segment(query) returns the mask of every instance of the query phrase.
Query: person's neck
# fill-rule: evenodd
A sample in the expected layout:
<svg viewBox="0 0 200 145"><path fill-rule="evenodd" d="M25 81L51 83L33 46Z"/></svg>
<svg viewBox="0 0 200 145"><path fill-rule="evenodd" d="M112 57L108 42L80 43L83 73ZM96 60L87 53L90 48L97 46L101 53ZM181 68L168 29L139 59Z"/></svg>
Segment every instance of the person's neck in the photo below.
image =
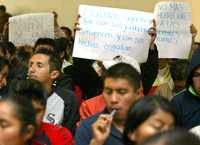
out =
<svg viewBox="0 0 200 145"><path fill-rule="evenodd" d="M44 85L45 93L46 91L47 96L50 96L52 93L53 89L52 85L48 84L49 85Z"/></svg>
<svg viewBox="0 0 200 145"><path fill-rule="evenodd" d="M122 134L124 130L124 121L113 121L114 126L118 129L116 130L119 130Z"/></svg>

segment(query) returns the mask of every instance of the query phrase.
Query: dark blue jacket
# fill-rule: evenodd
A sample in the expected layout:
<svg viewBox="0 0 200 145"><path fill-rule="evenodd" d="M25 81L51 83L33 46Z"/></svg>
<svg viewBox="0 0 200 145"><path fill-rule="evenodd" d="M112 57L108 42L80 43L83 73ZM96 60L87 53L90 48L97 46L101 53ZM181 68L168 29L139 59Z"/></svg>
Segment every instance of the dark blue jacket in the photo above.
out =
<svg viewBox="0 0 200 145"><path fill-rule="evenodd" d="M100 114L101 113L98 113L89 118L83 121L82 121L80 126L77 130L75 136L75 145L89 145L90 142L93 136L93 134L91 126L96 120ZM121 133L116 129L114 125L113 126L112 124L111 129L110 135L104 144L105 145L124 145L123 142L122 137L122 133Z"/></svg>
<svg viewBox="0 0 200 145"><path fill-rule="evenodd" d="M192 80L194 71L199 67L200 67L200 48L198 48L193 55L188 70L188 74L186 82L186 89L180 93L173 97L172 102L176 109L178 121L178 123L177 125L184 128L189 129L198 125L200 125L200 96L193 95L189 90L189 87L192 86Z"/></svg>

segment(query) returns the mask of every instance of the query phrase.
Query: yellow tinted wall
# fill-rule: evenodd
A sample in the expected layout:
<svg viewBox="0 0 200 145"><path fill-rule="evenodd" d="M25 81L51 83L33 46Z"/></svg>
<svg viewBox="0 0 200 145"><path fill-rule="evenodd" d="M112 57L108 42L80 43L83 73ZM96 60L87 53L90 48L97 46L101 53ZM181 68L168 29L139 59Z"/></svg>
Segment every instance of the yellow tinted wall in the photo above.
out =
<svg viewBox="0 0 200 145"><path fill-rule="evenodd" d="M7 6L7 11L14 15L26 13L37 12L55 11L58 13L59 17L58 16L59 23L60 25L64 25L68 26L72 28L74 22L77 14L79 4L86 4L93 5L106 6L119 8L123 8L137 10L152 12L156 3L164 0L0 0L0 4L3 4ZM200 32L200 20L199 16L200 12L200 1L198 0L178 0L181 1L186 1L190 3L191 3L192 7L193 25L194 23L195 25ZM198 36L197 40L200 40L199 33Z"/></svg>

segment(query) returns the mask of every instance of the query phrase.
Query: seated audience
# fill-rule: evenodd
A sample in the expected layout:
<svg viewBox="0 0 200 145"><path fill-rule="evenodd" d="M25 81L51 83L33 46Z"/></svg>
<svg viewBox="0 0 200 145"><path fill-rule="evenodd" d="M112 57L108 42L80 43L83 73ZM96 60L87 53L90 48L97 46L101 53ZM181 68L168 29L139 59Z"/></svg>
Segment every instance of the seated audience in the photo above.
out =
<svg viewBox="0 0 200 145"><path fill-rule="evenodd" d="M63 126L68 128L71 132L75 131L75 127L76 123L79 119L79 115L77 103L76 98L73 93L72 91L58 87L54 87L55 80L59 77L61 69L61 62L58 57L51 52L46 49L43 49L39 50L33 55L29 61L28 74L29 79L39 80L42 84L48 97L47 100L46 109L44 117L44 122L55 124L63 125Z"/></svg>
<svg viewBox="0 0 200 145"><path fill-rule="evenodd" d="M45 111L46 103L46 99L47 99L44 93L44 91L42 85L39 81L33 80L25 80L17 83L15 87L15 92L21 94L27 98L32 102L33 106L36 111L36 121L37 129L34 136L32 140L32 145L38 144L45 145L72 145L73 143L72 135L71 134L68 130L68 129L58 125L54 125L47 123L43 122L43 119Z"/></svg>
<svg viewBox="0 0 200 145"><path fill-rule="evenodd" d="M199 98L200 94L200 60L199 62L200 54L200 48L197 48L193 55L193 56L189 65L188 71L188 75L186 81L185 90L184 90L178 94L173 97L172 102L176 109L178 117L178 126L188 129L190 129L200 124L200 102Z"/></svg>

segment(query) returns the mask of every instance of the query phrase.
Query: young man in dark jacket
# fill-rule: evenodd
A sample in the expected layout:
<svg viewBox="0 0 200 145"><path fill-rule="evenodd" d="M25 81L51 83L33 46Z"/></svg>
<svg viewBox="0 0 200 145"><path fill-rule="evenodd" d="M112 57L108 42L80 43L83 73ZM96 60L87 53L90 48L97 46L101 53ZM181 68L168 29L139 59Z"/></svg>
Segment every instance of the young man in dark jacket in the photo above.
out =
<svg viewBox="0 0 200 145"><path fill-rule="evenodd" d="M37 80L41 82L46 92L48 97L46 107L46 109L43 121L49 123L62 125L66 127L71 131L73 132L75 128L75 125L79 118L79 114L78 109L76 98L72 92L66 89L59 88L57 87L55 88L53 84L55 80L59 77L61 68L61 63L58 57L51 52L46 49L41 49L36 52L31 58L29 62L28 73L28 77L31 79Z"/></svg>
<svg viewBox="0 0 200 145"><path fill-rule="evenodd" d="M188 71L188 76L186 82L186 88L180 93L173 97L172 102L176 108L178 117L178 125L181 127L188 129L192 128L200 124L200 48L197 48L197 49L194 53L189 66Z"/></svg>

